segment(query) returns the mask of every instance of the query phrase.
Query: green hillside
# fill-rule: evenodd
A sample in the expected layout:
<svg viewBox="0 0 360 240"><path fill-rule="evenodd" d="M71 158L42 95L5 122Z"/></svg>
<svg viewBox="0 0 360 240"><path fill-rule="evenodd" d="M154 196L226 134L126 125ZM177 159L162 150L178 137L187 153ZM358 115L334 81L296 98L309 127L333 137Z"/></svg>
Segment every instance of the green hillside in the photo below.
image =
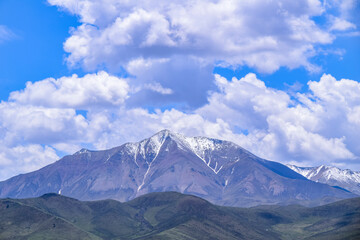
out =
<svg viewBox="0 0 360 240"><path fill-rule="evenodd" d="M360 239L360 198L349 199L315 208L306 208L298 205L286 206L261 206L253 208L235 208L216 206L200 198L173 192L165 193L150 193L126 203L122 203L112 200L85 202L55 194L46 194L39 198L25 199L0 199L0 239Z"/></svg>

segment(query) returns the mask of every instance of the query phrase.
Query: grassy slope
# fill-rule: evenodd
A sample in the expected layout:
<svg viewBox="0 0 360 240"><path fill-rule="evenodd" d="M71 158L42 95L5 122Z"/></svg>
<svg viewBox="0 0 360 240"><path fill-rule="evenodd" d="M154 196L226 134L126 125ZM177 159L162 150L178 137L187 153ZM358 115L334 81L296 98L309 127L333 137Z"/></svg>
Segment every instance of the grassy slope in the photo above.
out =
<svg viewBox="0 0 360 240"><path fill-rule="evenodd" d="M171 192L166 193L154 193L143 196L126 203L109 200L90 202L84 202L54 194L48 194L39 198L15 200L11 199L0 200L0 239L55 239L84 239L359 239L360 233L360 198L346 200L315 208L307 208L295 205L291 206L263 206L247 209L215 206L204 200L197 197Z"/></svg>
<svg viewBox="0 0 360 240"><path fill-rule="evenodd" d="M279 224L274 226L274 228L282 233L283 238L288 239L360 239L360 198L356 198L354 199L349 199L318 207L312 208L305 208L297 212L297 216L293 216L292 222L287 224Z"/></svg>
<svg viewBox="0 0 360 240"><path fill-rule="evenodd" d="M66 220L52 215L34 207L26 205L10 199L0 200L0 239L73 239L99 239L99 238L85 231L70 223Z"/></svg>

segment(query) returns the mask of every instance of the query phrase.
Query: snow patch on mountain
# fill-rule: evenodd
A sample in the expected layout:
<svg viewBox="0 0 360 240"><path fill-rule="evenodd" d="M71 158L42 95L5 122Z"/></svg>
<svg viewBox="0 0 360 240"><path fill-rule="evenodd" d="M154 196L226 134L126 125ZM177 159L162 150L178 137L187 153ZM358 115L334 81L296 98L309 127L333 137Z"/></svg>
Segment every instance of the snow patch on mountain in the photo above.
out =
<svg viewBox="0 0 360 240"><path fill-rule="evenodd" d="M205 159L205 155L207 151L211 151L218 150L221 148L221 144L220 143L216 144L214 140L208 138L200 137L188 137L184 140L186 140L192 149L197 155L203 159Z"/></svg>
<svg viewBox="0 0 360 240"><path fill-rule="evenodd" d="M185 140L188 144L190 148L215 174L218 174L221 169L224 166L220 165L216 160L215 163L210 162L212 161L211 157L207 156L210 153L215 150L221 150L221 145L219 140L218 142L220 143L216 143L215 140L207 138L201 137L186 137ZM214 168L210 164L214 165L215 164Z"/></svg>

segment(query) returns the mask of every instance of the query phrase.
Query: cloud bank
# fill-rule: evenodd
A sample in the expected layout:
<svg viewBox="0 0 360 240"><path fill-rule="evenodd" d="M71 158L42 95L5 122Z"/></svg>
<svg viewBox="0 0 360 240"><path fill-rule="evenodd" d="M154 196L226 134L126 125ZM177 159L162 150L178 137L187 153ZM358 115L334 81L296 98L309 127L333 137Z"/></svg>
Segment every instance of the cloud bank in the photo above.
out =
<svg viewBox="0 0 360 240"><path fill-rule="evenodd" d="M256 0L180 0L141 0L137 1L117 0L47 0L50 4L79 17L80 25L70 30L70 37L64 41L64 49L67 54L66 61L70 68L81 68L87 71L96 71L106 69L109 73L117 74L125 72L130 76L132 85L137 91L137 97L133 97L130 104L137 107L148 105L155 107L181 106L181 110L197 108L207 103L207 92L215 90L212 74L215 65L234 69L245 66L262 73L272 73L282 67L290 69L303 68L310 72L320 72L322 67L314 63L313 58L322 54L345 53L342 51L329 48L339 34L355 34L357 29L348 14L355 3L351 0L336 1L304 0L295 1L287 0L274 1ZM164 88L168 94L162 95Z"/></svg>
<svg viewBox="0 0 360 240"><path fill-rule="evenodd" d="M219 62L223 64L232 66L245 65L253 67L262 72L272 73L282 66L292 69L301 66L311 71L316 69L309 59L316 54L317 45L328 44L332 42L334 37L330 32L317 24L312 18L323 14L327 8L318 0L310 0L290 1L286 0L276 1L262 1L210 0L194 1L190 0L174 1L137 1L99 0L95 1L83 0L69 1L49 0L48 2L79 16L82 25L72 30L71 35L64 44L65 51L69 53L67 61L70 66L79 65L92 70L104 64L113 69L126 66L133 61L142 58L149 60L160 59L170 59L174 56L180 55L189 57L193 56L203 61L213 64ZM345 24L344 20L336 19L332 29L345 30L349 28L349 23Z"/></svg>

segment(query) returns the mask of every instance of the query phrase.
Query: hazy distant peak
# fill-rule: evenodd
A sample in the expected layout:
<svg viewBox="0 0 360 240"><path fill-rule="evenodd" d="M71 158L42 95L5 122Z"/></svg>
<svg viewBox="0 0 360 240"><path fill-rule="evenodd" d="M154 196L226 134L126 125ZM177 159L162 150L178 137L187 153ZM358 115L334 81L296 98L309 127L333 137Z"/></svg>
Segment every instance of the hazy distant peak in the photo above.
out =
<svg viewBox="0 0 360 240"><path fill-rule="evenodd" d="M342 169L332 166L321 165L316 167L300 167L293 165L286 165L292 170L297 172L305 177L310 180L327 184L334 186L339 186L343 188L347 189L355 193L360 194L360 172L353 171L348 169Z"/></svg>

